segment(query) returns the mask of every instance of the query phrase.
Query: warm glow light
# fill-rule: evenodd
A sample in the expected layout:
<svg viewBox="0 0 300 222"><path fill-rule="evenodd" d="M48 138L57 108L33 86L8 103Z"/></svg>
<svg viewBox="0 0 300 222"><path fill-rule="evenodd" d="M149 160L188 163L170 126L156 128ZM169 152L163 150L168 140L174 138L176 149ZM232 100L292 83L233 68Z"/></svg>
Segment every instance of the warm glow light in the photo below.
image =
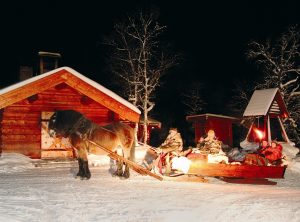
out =
<svg viewBox="0 0 300 222"><path fill-rule="evenodd" d="M185 157L174 157L172 160L172 169L174 169L184 172L182 173L187 173L189 170L191 162L192 161Z"/></svg>
<svg viewBox="0 0 300 222"><path fill-rule="evenodd" d="M253 128L254 131L260 140L262 140L264 137L264 133L260 130L256 128Z"/></svg>

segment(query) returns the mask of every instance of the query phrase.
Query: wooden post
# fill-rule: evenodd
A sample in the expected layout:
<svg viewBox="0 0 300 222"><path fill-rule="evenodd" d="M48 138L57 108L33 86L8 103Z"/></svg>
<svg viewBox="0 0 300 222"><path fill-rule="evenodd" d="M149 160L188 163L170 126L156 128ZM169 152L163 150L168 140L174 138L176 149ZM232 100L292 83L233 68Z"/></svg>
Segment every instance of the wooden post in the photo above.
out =
<svg viewBox="0 0 300 222"><path fill-rule="evenodd" d="M43 59L44 58L40 57L40 65L39 63L40 67L40 73L38 74L42 74L44 70L43 69Z"/></svg>
<svg viewBox="0 0 300 222"><path fill-rule="evenodd" d="M253 127L254 121L256 120L254 120L251 125L246 136L246 140L248 141L248 138Z"/></svg>
<svg viewBox="0 0 300 222"><path fill-rule="evenodd" d="M284 136L286 140L286 142L290 143L290 141L288 137L282 122L280 117L278 115L277 119L278 118L281 128L283 132Z"/></svg>
<svg viewBox="0 0 300 222"><path fill-rule="evenodd" d="M271 138L270 122L270 117L268 114L267 119L267 130L268 138L267 136L268 140L269 145L270 144L272 139Z"/></svg>

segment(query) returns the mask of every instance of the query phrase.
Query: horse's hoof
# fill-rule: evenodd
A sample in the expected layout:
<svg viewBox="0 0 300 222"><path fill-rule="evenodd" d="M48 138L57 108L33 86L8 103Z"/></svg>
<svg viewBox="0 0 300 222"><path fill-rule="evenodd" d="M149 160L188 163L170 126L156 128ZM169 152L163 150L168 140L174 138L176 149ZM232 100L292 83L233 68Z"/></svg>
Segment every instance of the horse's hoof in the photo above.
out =
<svg viewBox="0 0 300 222"><path fill-rule="evenodd" d="M89 177L83 176L85 177L81 177L81 180L89 180L91 178Z"/></svg>
<svg viewBox="0 0 300 222"><path fill-rule="evenodd" d="M115 176L122 177L123 173L122 171L117 170L113 175Z"/></svg>
<svg viewBox="0 0 300 222"><path fill-rule="evenodd" d="M127 179L131 176L130 175L129 173L124 173L122 176L122 178Z"/></svg>

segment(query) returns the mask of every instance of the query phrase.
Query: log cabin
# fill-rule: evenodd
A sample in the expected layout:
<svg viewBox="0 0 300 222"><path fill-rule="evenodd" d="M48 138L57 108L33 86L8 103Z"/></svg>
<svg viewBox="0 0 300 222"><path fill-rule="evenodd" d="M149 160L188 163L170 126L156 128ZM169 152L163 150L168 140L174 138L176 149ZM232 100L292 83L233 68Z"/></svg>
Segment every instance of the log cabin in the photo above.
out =
<svg viewBox="0 0 300 222"><path fill-rule="evenodd" d="M69 67L62 67L28 79L7 87L0 90L0 152L14 152L23 154L32 158L42 159L53 158L74 158L75 154L67 141L55 139L50 137L47 130L48 121L54 111L72 109L80 112L88 118L98 124L103 125L116 121L126 120L132 122L138 122L140 117L140 110L130 103L113 92Z"/></svg>

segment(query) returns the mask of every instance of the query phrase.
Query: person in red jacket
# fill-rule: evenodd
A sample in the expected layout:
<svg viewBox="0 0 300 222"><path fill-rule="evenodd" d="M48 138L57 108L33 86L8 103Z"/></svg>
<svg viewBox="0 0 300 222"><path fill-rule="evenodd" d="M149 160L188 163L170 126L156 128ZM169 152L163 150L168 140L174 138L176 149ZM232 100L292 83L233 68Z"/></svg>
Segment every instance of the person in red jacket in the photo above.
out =
<svg viewBox="0 0 300 222"><path fill-rule="evenodd" d="M265 147L260 150L260 154L264 155L270 162L270 163L275 164L279 164L276 162L279 162L281 160L282 156L282 146L275 141L272 141L271 144L271 146Z"/></svg>

